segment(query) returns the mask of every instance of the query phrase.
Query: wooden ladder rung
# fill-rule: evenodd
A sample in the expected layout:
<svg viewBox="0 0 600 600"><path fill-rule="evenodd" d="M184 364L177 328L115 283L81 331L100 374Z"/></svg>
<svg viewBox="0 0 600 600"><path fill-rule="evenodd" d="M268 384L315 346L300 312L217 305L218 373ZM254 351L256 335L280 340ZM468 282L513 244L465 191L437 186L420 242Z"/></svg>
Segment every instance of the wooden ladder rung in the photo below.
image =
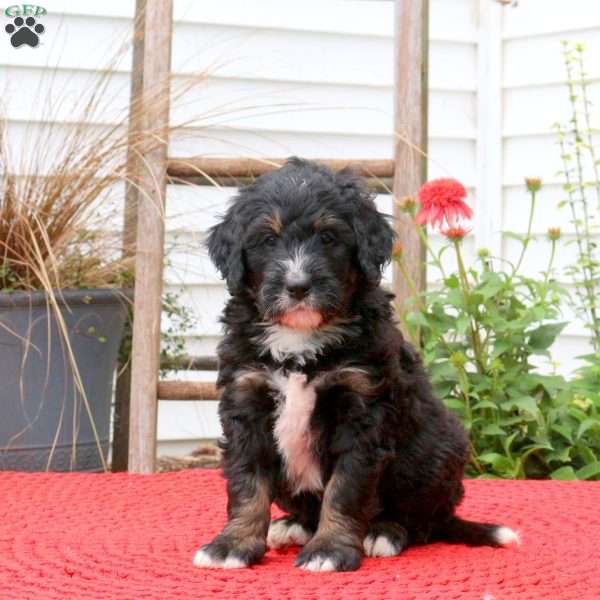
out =
<svg viewBox="0 0 600 600"><path fill-rule="evenodd" d="M193 401L208 400L218 400L218 395L215 382L192 381L166 380L158 382L157 396L159 400L189 400Z"/></svg>
<svg viewBox="0 0 600 600"><path fill-rule="evenodd" d="M287 159L277 159L267 158L263 159L249 158L205 158L199 157L181 158L168 158L167 169L168 176L173 179L203 178L216 180L223 178L241 179L257 177L280 167ZM394 161L390 159L315 159L316 161L327 165L335 171L348 167L361 176L374 179L391 179L394 174Z"/></svg>
<svg viewBox="0 0 600 600"><path fill-rule="evenodd" d="M166 370L205 371L214 371L218 370L218 360L216 356L186 356L170 357L171 356L161 357L160 368Z"/></svg>

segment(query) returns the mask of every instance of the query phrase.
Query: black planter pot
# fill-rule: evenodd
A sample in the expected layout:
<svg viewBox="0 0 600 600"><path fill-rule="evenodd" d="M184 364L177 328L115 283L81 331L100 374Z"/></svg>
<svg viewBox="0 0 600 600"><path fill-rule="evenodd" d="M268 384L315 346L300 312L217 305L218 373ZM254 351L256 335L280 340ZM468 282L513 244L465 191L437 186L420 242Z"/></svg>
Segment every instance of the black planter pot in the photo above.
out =
<svg viewBox="0 0 600 600"><path fill-rule="evenodd" d="M102 469L102 460L85 401L78 389L67 347L54 312L47 306L47 296L44 292L24 293L0 294L0 470L96 471ZM127 303L121 290L69 290L56 294L80 376L84 387L104 458L108 456L113 376L127 312Z"/></svg>

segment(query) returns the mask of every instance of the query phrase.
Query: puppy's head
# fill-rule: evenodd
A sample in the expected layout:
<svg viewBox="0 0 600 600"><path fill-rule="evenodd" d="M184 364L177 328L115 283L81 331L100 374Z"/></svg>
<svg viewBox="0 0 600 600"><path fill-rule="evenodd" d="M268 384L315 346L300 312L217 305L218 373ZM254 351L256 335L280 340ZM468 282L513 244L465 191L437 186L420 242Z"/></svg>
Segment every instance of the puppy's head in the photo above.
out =
<svg viewBox="0 0 600 600"><path fill-rule="evenodd" d="M376 208L372 198L361 180L348 171L335 172L317 163L294 158L289 160L282 168L258 178L253 184L241 190L221 222L211 229L208 240L209 254L224 278L232 295L246 294L253 298L264 321L304 330L317 329L345 312L355 291L379 285L383 267L389 259L393 241L393 230Z"/></svg>

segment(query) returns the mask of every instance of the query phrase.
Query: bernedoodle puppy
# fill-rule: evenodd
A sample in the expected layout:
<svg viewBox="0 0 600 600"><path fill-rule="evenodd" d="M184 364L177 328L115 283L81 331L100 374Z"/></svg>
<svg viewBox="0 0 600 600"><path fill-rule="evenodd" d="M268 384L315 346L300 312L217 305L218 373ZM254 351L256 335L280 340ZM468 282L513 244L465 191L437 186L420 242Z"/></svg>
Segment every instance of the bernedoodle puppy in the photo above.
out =
<svg viewBox="0 0 600 600"><path fill-rule="evenodd" d="M465 521L454 514L463 496L462 474L468 458L468 440L462 425L433 394L420 358L398 331L390 302L393 296L380 287L383 266L390 260L394 232L360 179L347 171L335 172L314 162L295 158L241 190L221 222L210 230L208 252L227 283L231 295L222 318L226 331L219 348L220 415L224 436L221 443L228 496L228 521L222 532L195 554L194 565L202 567L240 568L258 562L268 548L302 545L295 565L311 571L355 570L364 556L395 556L408 546L432 541L497 546L519 541L516 533L503 526ZM271 522L270 511L274 501L287 515Z"/></svg>

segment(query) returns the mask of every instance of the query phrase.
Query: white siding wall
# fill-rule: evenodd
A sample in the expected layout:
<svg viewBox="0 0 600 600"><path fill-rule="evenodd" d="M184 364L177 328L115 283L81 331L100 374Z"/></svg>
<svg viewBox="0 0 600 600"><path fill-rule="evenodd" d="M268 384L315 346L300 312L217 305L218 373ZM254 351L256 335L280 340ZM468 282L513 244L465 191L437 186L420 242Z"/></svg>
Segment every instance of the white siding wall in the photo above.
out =
<svg viewBox="0 0 600 600"><path fill-rule="evenodd" d="M171 155L238 156L283 156L377 158L392 156L392 91L393 7L391 2L259 0L223 0L219 2L176 0L172 71L182 80L191 73L209 71L210 77L173 107L173 122L197 121L172 138ZM600 11L596 0L522 0L519 8L503 8L489 0L431 0L430 111L429 176L456 176L468 186L478 219L474 234L467 242L468 253L485 244L510 256L512 249L501 233L505 229L525 230L521 176L539 174L552 181L557 156L548 127L564 109L559 39L563 37L590 42L592 56L600 28ZM11 93L4 95L14 144L21 144L26 122L42 120L42 108L31 95L39 80L55 66L53 114L67 126L71 115L60 98L79 95L94 69L104 65L130 31L134 0L77 3L58 0L46 0L44 46L14 50L4 39L0 45L0 89L7 84ZM198 323L188 342L191 354L213 354L220 331L217 318L227 294L201 246L203 233L223 210L234 189L168 187L168 243L174 247L165 277L168 289L183 289L183 297L197 315ZM188 449L198 437L213 437L219 433L215 403L160 403L159 436L164 452ZM126 52L117 65L104 121L111 122L116 107L127 107L130 55ZM579 354L582 343L581 330L574 326L560 343L569 354ZM560 197L560 188L551 186L547 202L555 203ZM390 197L380 197L381 210L391 211ZM534 271L544 262L530 265Z"/></svg>
<svg viewBox="0 0 600 600"><path fill-rule="evenodd" d="M568 125L569 107L561 41L582 42L586 49L586 65L592 84L589 89L590 98L594 103L592 110L596 127L600 122L600 64L597 58L600 51L600 4L594 0L523 0L517 9L505 9L502 33L502 75L500 92L502 100L502 170L501 177L503 206L502 225L504 231L527 232L527 197L523 192L523 176L540 176L545 184L540 196L534 233L539 236L525 265L530 274L536 274L547 263L550 245L546 238L547 227L559 226L565 234L557 259L557 272L575 260L575 245L564 246L564 242L573 239L568 207L559 209L558 203L566 198L558 172L561 168L560 153L551 126L558 121ZM566 309L564 317L569 323L553 351L562 371L568 372L576 365L575 357L586 353L589 347L583 324L573 319L570 309ZM506 258L514 258L517 249L514 242L504 236L502 249Z"/></svg>

